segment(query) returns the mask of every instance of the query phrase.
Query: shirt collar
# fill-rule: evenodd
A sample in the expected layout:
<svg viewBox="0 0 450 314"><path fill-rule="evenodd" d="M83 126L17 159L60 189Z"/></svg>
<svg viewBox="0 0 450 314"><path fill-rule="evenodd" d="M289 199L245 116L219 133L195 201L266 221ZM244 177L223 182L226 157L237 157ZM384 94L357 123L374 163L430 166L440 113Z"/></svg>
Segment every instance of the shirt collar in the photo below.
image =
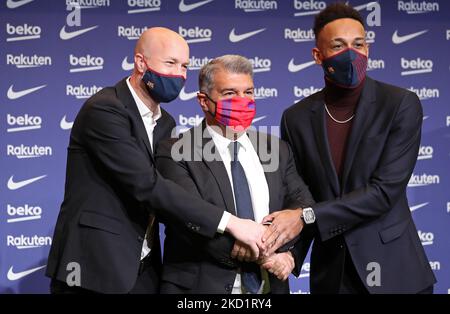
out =
<svg viewBox="0 0 450 314"><path fill-rule="evenodd" d="M207 124L206 128L210 134L213 140L215 145L219 150L221 154L225 152L229 153L229 144L235 141L233 141L219 133L216 129L212 127ZM240 144L244 151L247 151L252 144L247 134L248 133L243 133L236 141Z"/></svg>
<svg viewBox="0 0 450 314"><path fill-rule="evenodd" d="M126 81L128 87L136 104L141 117L148 117L153 118L154 121L158 120L161 116L162 115L160 105L158 104L155 112L152 112L144 103L138 96L131 85L130 81L130 77L128 77Z"/></svg>

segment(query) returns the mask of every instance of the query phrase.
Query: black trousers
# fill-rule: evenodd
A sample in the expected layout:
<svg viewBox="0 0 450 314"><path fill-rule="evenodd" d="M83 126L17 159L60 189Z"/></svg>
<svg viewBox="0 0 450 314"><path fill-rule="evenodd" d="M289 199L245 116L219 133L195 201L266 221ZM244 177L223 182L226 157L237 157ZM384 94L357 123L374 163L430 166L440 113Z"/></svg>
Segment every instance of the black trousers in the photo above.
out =
<svg viewBox="0 0 450 314"><path fill-rule="evenodd" d="M140 266L137 278L135 284L132 289L127 293L131 294L154 294L159 293L160 279L161 270L160 263L157 259L152 258L152 254L149 254L149 256L145 258L140 262ZM69 286L64 282L52 278L50 285L50 290L51 294L96 294L102 292L97 292L83 288L84 287Z"/></svg>

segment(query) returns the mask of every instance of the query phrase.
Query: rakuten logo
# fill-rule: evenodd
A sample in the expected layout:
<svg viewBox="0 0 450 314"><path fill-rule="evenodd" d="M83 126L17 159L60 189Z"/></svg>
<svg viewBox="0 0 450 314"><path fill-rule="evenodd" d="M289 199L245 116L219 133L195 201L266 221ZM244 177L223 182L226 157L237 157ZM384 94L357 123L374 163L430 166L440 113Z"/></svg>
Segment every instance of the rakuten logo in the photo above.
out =
<svg viewBox="0 0 450 314"><path fill-rule="evenodd" d="M402 57L401 60L401 68L405 70L401 72L402 76L418 74L427 73L431 73L433 69L433 61L431 60L418 58L416 59L409 60Z"/></svg>
<svg viewBox="0 0 450 314"><path fill-rule="evenodd" d="M211 59L207 57L200 58L193 56L192 55L189 59L189 70L200 70L202 66L206 65Z"/></svg>
<svg viewBox="0 0 450 314"><path fill-rule="evenodd" d="M37 248L45 246L50 246L52 242L52 238L48 236L40 236L36 235L32 236L26 236L22 234L22 235L16 237L11 235L7 235L7 239L6 246L9 247L14 247L18 249L24 249Z"/></svg>
<svg viewBox="0 0 450 314"><path fill-rule="evenodd" d="M81 9L86 9L104 7L109 7L110 5L110 0L66 0L66 6L69 6Z"/></svg>
<svg viewBox="0 0 450 314"><path fill-rule="evenodd" d="M27 40L37 39L41 37L41 29L39 26L35 26L26 24L20 25L15 26L8 23L7 22L6 27L7 38L6 40L7 42Z"/></svg>
<svg viewBox="0 0 450 314"><path fill-rule="evenodd" d="M26 204L22 206L18 206L16 207L9 204L7 204L7 214L8 216L7 223L13 223L25 221L41 219L42 215L42 211L41 207L37 206L31 206L28 204Z"/></svg>
<svg viewBox="0 0 450 314"><path fill-rule="evenodd" d="M72 72L70 73L89 71L99 70L103 69L104 59L101 57L95 57L88 54L86 56L78 57L75 56L71 54L69 56L69 61L72 68L68 71Z"/></svg>
<svg viewBox="0 0 450 314"><path fill-rule="evenodd" d="M137 40L146 29L147 31L147 27L145 27L139 28L134 26L128 27L123 26L119 25L118 28L118 37L124 37L128 39L129 40Z"/></svg>
<svg viewBox="0 0 450 314"><path fill-rule="evenodd" d="M377 70L380 69L384 69L385 67L385 61L382 59L373 59L369 58L368 61L367 71Z"/></svg>
<svg viewBox="0 0 450 314"><path fill-rule="evenodd" d="M81 84L77 86L70 85L66 85L66 95L69 96L73 96L77 98L78 99L85 99L90 97L102 89L102 87L99 87L95 85L91 86L85 86Z"/></svg>
<svg viewBox="0 0 450 314"><path fill-rule="evenodd" d="M425 173L420 175L413 174L410 179L408 185L408 187L419 187L437 184L441 183L440 182L440 177L437 175L429 175Z"/></svg>
<svg viewBox="0 0 450 314"><path fill-rule="evenodd" d="M433 98L439 98L439 93L440 95L439 89L435 88L425 88L427 87L416 88L411 86L411 87L407 89L409 90L417 94L417 95L421 100L425 100Z"/></svg>
<svg viewBox="0 0 450 314"><path fill-rule="evenodd" d="M185 39L187 43L196 43L210 41L212 40L212 30L208 28L201 28L197 26L196 26L192 28L184 28L181 26L179 26L178 33Z"/></svg>
<svg viewBox="0 0 450 314"><path fill-rule="evenodd" d="M7 114L7 124L9 127L7 128L7 132L15 132L32 130L36 129L40 129L42 124L42 118L38 116L34 116L26 114L24 115L14 116L10 114Z"/></svg>
<svg viewBox="0 0 450 314"><path fill-rule="evenodd" d="M276 1L262 0L235 0L235 9L240 9L247 13L250 12L258 12L270 10L277 10L277 5L278 5Z"/></svg>
<svg viewBox="0 0 450 314"><path fill-rule="evenodd" d="M268 88L261 86L263 87L255 88L254 91L254 95L255 99L264 99L269 98L278 97L278 90L275 88Z"/></svg>
<svg viewBox="0 0 450 314"><path fill-rule="evenodd" d="M128 0L127 2L130 9L126 12L129 14L133 14L144 13L149 12L160 11L161 7L161 0Z"/></svg>
<svg viewBox="0 0 450 314"><path fill-rule="evenodd" d="M35 54L31 56L27 56L23 54L18 55L8 54L6 56L6 64L15 66L20 69L23 68L31 68L45 66L51 66L52 64L52 60L50 56L39 56Z"/></svg>
<svg viewBox="0 0 450 314"><path fill-rule="evenodd" d="M51 156L52 154L52 148L49 146L37 146L39 145L27 146L22 144L19 146L9 145L8 143L7 148L7 156L12 156L18 158L18 159L33 158L41 157L46 156Z"/></svg>
<svg viewBox="0 0 450 314"><path fill-rule="evenodd" d="M314 33L312 29L307 29L309 30L297 28L298 29L287 29L287 27L284 31L284 38L293 40L295 42L305 42L314 41L315 37Z"/></svg>
<svg viewBox="0 0 450 314"><path fill-rule="evenodd" d="M435 2L428 2L424 1L420 2L416 2L411 0L412 1L398 1L398 6L397 4L398 11L402 12L402 11L407 13L408 14L420 14L434 12L439 12L439 3Z"/></svg>

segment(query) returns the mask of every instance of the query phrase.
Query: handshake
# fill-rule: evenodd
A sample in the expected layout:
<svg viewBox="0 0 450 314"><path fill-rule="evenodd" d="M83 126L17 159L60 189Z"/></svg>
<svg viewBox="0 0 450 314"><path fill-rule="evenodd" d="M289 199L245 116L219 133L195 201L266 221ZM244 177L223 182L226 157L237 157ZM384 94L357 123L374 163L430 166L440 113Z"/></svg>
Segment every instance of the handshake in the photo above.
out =
<svg viewBox="0 0 450 314"><path fill-rule="evenodd" d="M269 272L273 274L280 280L286 280L293 269L295 265L291 252L275 253L278 249L299 235L303 228L304 224L301 217L303 211L300 207L299 209L287 209L275 212L265 217L261 224L251 220L238 218L232 215L227 226L226 231L233 235L236 240L232 251L231 256L241 261L252 262L256 262Z"/></svg>

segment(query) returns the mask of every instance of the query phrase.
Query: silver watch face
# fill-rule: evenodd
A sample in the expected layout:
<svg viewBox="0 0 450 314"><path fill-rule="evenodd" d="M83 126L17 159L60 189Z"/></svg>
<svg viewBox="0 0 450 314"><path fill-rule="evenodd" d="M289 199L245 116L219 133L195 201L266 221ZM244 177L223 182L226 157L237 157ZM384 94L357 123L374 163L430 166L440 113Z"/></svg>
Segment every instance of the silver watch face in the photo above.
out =
<svg viewBox="0 0 450 314"><path fill-rule="evenodd" d="M303 211L303 215L305 223L309 224L314 222L315 220L315 216L313 210L310 208L308 208Z"/></svg>

